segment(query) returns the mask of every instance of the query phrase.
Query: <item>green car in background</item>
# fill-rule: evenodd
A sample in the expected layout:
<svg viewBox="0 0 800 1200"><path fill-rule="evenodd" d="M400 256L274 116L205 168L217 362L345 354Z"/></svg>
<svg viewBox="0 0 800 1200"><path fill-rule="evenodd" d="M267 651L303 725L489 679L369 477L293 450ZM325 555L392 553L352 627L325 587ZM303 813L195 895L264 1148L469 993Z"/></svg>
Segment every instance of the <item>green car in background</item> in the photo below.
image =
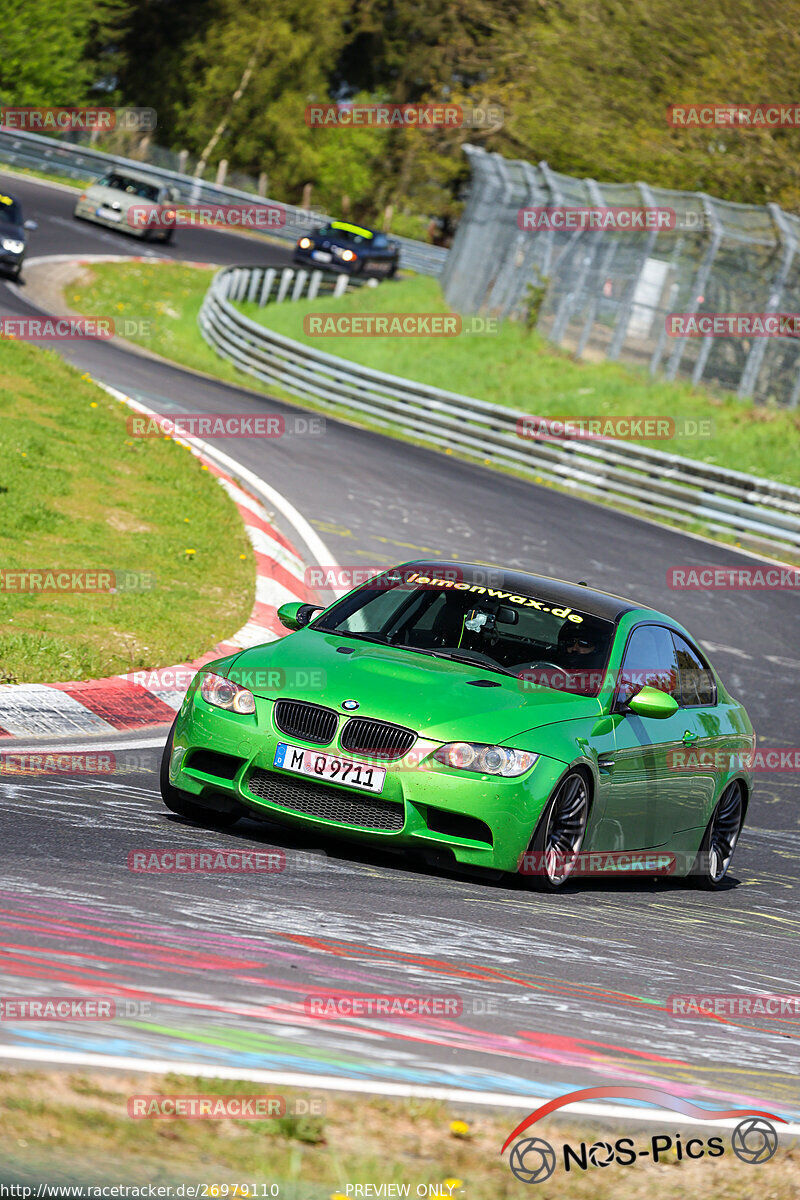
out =
<svg viewBox="0 0 800 1200"><path fill-rule="evenodd" d="M743 706L731 697L687 631L668 616L606 593L549 578L474 564L424 561L392 568L327 607L286 603L278 612L290 635L209 663L193 680L167 740L161 768L162 797L171 811L208 826L226 827L245 816L402 850L454 866L518 873L532 886L552 891L579 874L681 874L706 887L718 888L728 871L750 798L754 732Z"/></svg>

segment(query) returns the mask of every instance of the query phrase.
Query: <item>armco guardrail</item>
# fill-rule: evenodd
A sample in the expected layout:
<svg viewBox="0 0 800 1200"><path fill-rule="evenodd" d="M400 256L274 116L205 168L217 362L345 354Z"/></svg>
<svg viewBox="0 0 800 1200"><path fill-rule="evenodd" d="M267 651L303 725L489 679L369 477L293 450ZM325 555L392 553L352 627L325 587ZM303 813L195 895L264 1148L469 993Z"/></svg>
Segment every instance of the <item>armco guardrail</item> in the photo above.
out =
<svg viewBox="0 0 800 1200"><path fill-rule="evenodd" d="M271 303L308 299L312 300L319 296L341 297L351 287L378 286L378 280L338 273L287 268L268 268L230 267L228 271L228 299L256 303L261 307Z"/></svg>
<svg viewBox="0 0 800 1200"><path fill-rule="evenodd" d="M762 541L778 549L800 548L800 489L649 448L613 440L546 442L518 437L517 421L532 415L376 371L308 347L269 330L244 316L234 305L233 299L254 298L265 281L263 268L225 268L216 275L209 288L198 318L204 338L219 354L250 375L331 408L361 413L372 423L394 428L423 442L446 447L588 495L617 503L656 519L664 517L683 524L703 523L707 528Z"/></svg>
<svg viewBox="0 0 800 1200"><path fill-rule="evenodd" d="M178 188L185 203L227 204L244 201L277 205L286 212L286 224L280 229L270 230L270 236L293 242L310 228L329 222L331 218L324 214L285 204L230 187L221 186L150 163L104 153L83 145L74 144L37 134L12 130L0 125L0 162L60 175L70 179L82 181L100 176L114 166L125 167L162 179ZM436 277L442 272L447 256L446 249L410 239L391 235L401 248L400 267Z"/></svg>

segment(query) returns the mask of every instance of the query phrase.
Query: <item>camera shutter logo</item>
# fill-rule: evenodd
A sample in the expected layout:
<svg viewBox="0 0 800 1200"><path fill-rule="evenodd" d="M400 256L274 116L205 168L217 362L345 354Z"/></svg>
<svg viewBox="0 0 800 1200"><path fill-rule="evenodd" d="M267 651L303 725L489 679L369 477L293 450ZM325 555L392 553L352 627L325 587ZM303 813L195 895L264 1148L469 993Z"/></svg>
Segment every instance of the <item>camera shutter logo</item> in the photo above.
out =
<svg viewBox="0 0 800 1200"><path fill-rule="evenodd" d="M531 1138L519 1142L512 1148L509 1160L510 1169L517 1179L527 1184L540 1183L550 1178L556 1168L556 1154L551 1144L541 1138Z"/></svg>
<svg viewBox="0 0 800 1200"><path fill-rule="evenodd" d="M731 1137L731 1143L734 1153L741 1161L753 1165L758 1165L769 1161L776 1152L778 1144L778 1135L773 1125L765 1119L757 1117L751 1117L740 1122L735 1128Z"/></svg>

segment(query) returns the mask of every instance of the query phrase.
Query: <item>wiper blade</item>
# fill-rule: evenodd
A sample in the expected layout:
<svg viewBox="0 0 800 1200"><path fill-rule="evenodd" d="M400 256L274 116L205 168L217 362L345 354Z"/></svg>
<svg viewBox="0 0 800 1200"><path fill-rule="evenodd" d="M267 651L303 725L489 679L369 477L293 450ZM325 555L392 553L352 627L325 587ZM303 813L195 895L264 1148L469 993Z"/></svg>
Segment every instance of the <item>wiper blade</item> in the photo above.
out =
<svg viewBox="0 0 800 1200"><path fill-rule="evenodd" d="M335 630L321 630L321 631L344 637L371 642L388 646L393 645L380 635L358 632Z"/></svg>
<svg viewBox="0 0 800 1200"><path fill-rule="evenodd" d="M455 661L481 669L497 672L514 677L515 673L495 663L489 664L478 661L466 655L451 654L438 651L428 651L435 657L443 659Z"/></svg>

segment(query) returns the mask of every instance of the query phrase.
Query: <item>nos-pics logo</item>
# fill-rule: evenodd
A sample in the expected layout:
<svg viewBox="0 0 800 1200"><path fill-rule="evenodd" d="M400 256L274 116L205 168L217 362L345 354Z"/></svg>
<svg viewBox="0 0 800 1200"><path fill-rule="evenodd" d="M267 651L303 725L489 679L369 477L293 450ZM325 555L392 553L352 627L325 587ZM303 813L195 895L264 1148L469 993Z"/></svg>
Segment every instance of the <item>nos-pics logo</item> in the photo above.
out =
<svg viewBox="0 0 800 1200"><path fill-rule="evenodd" d="M609 1096L646 1101L703 1121L742 1118L731 1134L731 1148L736 1157L747 1164L756 1165L769 1161L777 1151L778 1137L773 1121L785 1123L784 1118L759 1110L706 1110L665 1091L646 1087L606 1088L599 1087L575 1091L547 1103L528 1116L512 1131L501 1149L502 1154L515 1139L544 1117L567 1104ZM678 1160L720 1157L725 1151L724 1139L720 1134L707 1138L693 1137L684 1142L679 1135L657 1134L652 1136L644 1148L638 1150L633 1138L623 1137L611 1142L600 1140L590 1145L582 1142L576 1147L565 1143L562 1148L563 1165L566 1172L613 1165L632 1166L640 1157L655 1162L668 1155L674 1155ZM509 1166L515 1177L525 1184L542 1183L553 1175L558 1164L558 1153L549 1142L539 1136L530 1136L515 1143L509 1157Z"/></svg>

